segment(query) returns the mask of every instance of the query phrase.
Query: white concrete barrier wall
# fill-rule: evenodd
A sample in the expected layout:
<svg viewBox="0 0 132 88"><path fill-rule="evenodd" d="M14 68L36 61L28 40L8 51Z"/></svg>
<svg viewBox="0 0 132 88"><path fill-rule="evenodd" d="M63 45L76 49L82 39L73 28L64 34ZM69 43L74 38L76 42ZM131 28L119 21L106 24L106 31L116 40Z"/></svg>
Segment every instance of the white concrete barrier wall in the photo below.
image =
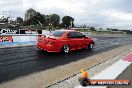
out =
<svg viewBox="0 0 132 88"><path fill-rule="evenodd" d="M13 36L13 42L24 42L37 41L38 37L36 36ZM42 29L42 34L46 35L50 33L49 31L43 30Z"/></svg>
<svg viewBox="0 0 132 88"><path fill-rule="evenodd" d="M37 36L13 36L13 42L24 42L37 41Z"/></svg>
<svg viewBox="0 0 132 88"><path fill-rule="evenodd" d="M50 33L50 31L44 30L42 30L42 34L45 34L46 35Z"/></svg>

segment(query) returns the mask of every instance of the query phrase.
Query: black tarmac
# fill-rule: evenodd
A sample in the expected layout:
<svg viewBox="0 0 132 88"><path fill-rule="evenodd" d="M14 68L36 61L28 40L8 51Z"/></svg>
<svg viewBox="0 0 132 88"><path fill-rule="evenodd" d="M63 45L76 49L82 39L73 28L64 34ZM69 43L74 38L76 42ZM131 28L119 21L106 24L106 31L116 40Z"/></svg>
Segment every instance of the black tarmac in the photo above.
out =
<svg viewBox="0 0 132 88"><path fill-rule="evenodd" d="M40 50L35 46L26 46L22 47L6 48L0 49L0 83L14 79L18 77L30 74L37 72L42 71L49 69L55 68L55 67L71 63L72 62L74 62L96 54L99 53L115 48L121 46L125 44L132 44L132 37L94 37L96 38L96 42L94 50L90 51L84 49L82 50L73 51L68 54L54 53L48 53Z"/></svg>

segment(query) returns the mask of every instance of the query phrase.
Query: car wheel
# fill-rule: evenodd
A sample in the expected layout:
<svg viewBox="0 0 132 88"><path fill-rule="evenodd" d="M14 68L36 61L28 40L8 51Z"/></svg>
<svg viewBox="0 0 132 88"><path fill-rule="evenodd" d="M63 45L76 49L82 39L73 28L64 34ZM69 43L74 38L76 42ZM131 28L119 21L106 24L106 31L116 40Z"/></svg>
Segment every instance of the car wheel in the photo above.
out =
<svg viewBox="0 0 132 88"><path fill-rule="evenodd" d="M88 46L88 49L91 50L94 48L94 43L90 43Z"/></svg>
<svg viewBox="0 0 132 88"><path fill-rule="evenodd" d="M64 45L62 49L62 52L65 53L69 53L70 49L69 45Z"/></svg>

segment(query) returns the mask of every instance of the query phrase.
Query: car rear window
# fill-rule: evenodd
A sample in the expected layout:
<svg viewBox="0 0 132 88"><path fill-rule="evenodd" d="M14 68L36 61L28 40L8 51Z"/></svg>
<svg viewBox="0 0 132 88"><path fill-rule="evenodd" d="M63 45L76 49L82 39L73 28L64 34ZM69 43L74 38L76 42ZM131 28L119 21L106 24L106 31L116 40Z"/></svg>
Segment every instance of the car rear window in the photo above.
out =
<svg viewBox="0 0 132 88"><path fill-rule="evenodd" d="M50 33L51 36L60 37L64 34L64 31L54 31Z"/></svg>

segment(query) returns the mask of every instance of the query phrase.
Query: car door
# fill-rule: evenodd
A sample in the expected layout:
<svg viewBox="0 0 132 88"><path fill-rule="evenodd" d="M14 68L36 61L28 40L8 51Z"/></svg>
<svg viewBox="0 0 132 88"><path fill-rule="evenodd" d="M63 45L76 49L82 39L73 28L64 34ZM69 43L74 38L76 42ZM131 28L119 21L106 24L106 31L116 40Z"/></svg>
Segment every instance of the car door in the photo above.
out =
<svg viewBox="0 0 132 88"><path fill-rule="evenodd" d="M82 33L78 32L76 32L76 37L78 45L78 48L83 48L84 44L84 35Z"/></svg>
<svg viewBox="0 0 132 88"><path fill-rule="evenodd" d="M71 50L74 50L78 48L78 43L77 39L76 32L69 32L67 35L69 43Z"/></svg>

